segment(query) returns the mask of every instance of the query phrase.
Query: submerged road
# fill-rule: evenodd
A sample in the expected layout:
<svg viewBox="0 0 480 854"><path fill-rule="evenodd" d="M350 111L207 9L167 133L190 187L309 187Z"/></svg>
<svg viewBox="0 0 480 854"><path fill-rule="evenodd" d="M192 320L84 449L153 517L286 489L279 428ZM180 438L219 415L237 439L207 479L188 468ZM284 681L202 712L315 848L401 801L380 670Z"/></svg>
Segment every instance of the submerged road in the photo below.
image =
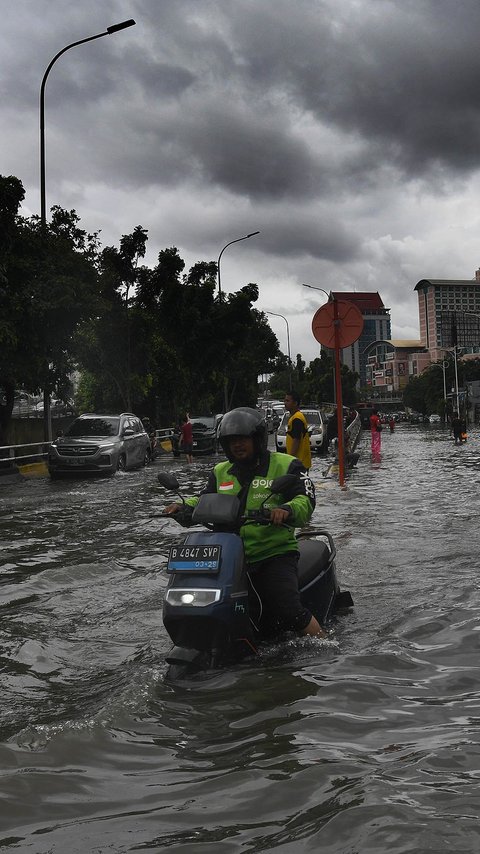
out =
<svg viewBox="0 0 480 854"><path fill-rule="evenodd" d="M46 478L29 478L1 487L0 642L2 697L0 708L0 850L45 853L158 851L233 852L370 852L476 851L478 847L478 779L480 764L480 627L478 493L480 464L480 433L473 430L466 445L456 448L440 426L399 425L393 435L383 431L381 458L372 459L368 433L361 436L359 461L343 490L326 474L326 459L315 459L312 470L318 501L312 526L326 526L336 539L340 580L353 594L356 609L331 629L328 640L300 639L272 648L255 661L180 689L163 683L164 655L170 644L161 624L165 556L180 532L174 521L153 518L168 498L155 482L159 465L174 470L186 491L196 491L204 481L213 458L187 464L173 459L105 480L51 482Z"/></svg>

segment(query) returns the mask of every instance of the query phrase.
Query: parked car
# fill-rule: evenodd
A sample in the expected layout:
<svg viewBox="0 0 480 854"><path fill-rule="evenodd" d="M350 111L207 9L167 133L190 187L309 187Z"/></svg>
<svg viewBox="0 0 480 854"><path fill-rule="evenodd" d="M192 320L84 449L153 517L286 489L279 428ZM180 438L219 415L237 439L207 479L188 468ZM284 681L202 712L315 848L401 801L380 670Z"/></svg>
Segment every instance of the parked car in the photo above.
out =
<svg viewBox="0 0 480 854"><path fill-rule="evenodd" d="M273 433L277 428L279 424L279 421L276 416L272 407L268 405L264 404L258 409L263 413L267 427L268 433Z"/></svg>
<svg viewBox="0 0 480 854"><path fill-rule="evenodd" d="M274 415L275 421L276 419L275 430L277 430L280 424L282 419L285 412L285 408L284 404L274 404L272 407Z"/></svg>
<svg viewBox="0 0 480 854"><path fill-rule="evenodd" d="M326 426L321 413L318 409L310 409L302 408L301 410L307 421L310 441L310 445L312 453L326 453L327 443ZM290 416L290 412L285 412L281 422L276 433L276 447L278 451L286 451L286 434L288 422Z"/></svg>
<svg viewBox="0 0 480 854"><path fill-rule="evenodd" d="M48 469L52 479L65 475L88 473L112 475L118 470L125 470L145 465L151 460L151 450L150 439L139 418L129 412L118 415L84 414L75 419L63 435L58 437L50 446L48 457Z"/></svg>
<svg viewBox="0 0 480 854"><path fill-rule="evenodd" d="M75 414L74 406L72 401L66 402L52 397L50 400L50 409L52 417L67 416ZM44 402L43 399L37 403L35 409L35 413L38 417L42 417L44 413Z"/></svg>
<svg viewBox="0 0 480 854"><path fill-rule="evenodd" d="M433 424L436 423L440 423L441 421L441 419L439 415L437 414L431 414L429 417L429 423Z"/></svg>
<svg viewBox="0 0 480 854"><path fill-rule="evenodd" d="M192 425L193 447L193 454L208 454L215 453L218 448L218 430L223 414L209 415L190 416L190 420Z"/></svg>
<svg viewBox="0 0 480 854"><path fill-rule="evenodd" d="M22 392L18 392L15 396L12 412L12 417L17 417L36 416L36 408L41 397Z"/></svg>

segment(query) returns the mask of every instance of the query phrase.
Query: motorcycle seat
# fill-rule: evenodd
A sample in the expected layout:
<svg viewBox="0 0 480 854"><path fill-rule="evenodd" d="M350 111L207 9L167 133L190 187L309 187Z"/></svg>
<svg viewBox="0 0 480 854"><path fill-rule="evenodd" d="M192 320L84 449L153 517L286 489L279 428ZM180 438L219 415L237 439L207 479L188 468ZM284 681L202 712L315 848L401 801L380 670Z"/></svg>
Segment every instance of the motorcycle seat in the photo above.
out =
<svg viewBox="0 0 480 854"><path fill-rule="evenodd" d="M313 581L322 571L326 570L329 564L331 556L330 550L325 541L304 538L298 541L298 546L300 554L298 565L298 573L300 586L302 587Z"/></svg>

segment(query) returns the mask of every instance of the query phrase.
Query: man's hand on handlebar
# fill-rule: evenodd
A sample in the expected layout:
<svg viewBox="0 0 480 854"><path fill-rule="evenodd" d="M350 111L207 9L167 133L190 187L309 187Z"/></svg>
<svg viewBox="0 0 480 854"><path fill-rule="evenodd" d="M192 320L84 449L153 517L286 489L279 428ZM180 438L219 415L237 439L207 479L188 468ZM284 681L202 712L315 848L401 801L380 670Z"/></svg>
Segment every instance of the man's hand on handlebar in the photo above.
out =
<svg viewBox="0 0 480 854"><path fill-rule="evenodd" d="M163 514L168 515L173 515L179 512L182 508L182 504L180 504L175 502L163 508Z"/></svg>
<svg viewBox="0 0 480 854"><path fill-rule="evenodd" d="M270 520L271 524L275 525L280 526L287 523L290 518L291 522L291 515L290 511L280 508L273 508L270 513Z"/></svg>

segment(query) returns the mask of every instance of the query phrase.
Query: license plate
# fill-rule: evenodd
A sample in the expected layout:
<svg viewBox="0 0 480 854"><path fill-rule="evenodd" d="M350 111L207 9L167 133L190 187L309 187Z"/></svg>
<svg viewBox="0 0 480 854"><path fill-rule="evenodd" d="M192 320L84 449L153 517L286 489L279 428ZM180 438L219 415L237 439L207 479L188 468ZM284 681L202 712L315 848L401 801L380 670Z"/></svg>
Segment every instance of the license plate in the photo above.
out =
<svg viewBox="0 0 480 854"><path fill-rule="evenodd" d="M167 566L167 572L217 573L219 571L222 547L219 545L193 545L171 546Z"/></svg>
<svg viewBox="0 0 480 854"><path fill-rule="evenodd" d="M64 460L63 461L69 465L74 466L78 466L83 465L87 462L87 458L78 457L80 458L64 458Z"/></svg>
<svg viewBox="0 0 480 854"><path fill-rule="evenodd" d="M198 441L193 441L192 444L193 447L196 447L198 443L196 442Z"/></svg>

